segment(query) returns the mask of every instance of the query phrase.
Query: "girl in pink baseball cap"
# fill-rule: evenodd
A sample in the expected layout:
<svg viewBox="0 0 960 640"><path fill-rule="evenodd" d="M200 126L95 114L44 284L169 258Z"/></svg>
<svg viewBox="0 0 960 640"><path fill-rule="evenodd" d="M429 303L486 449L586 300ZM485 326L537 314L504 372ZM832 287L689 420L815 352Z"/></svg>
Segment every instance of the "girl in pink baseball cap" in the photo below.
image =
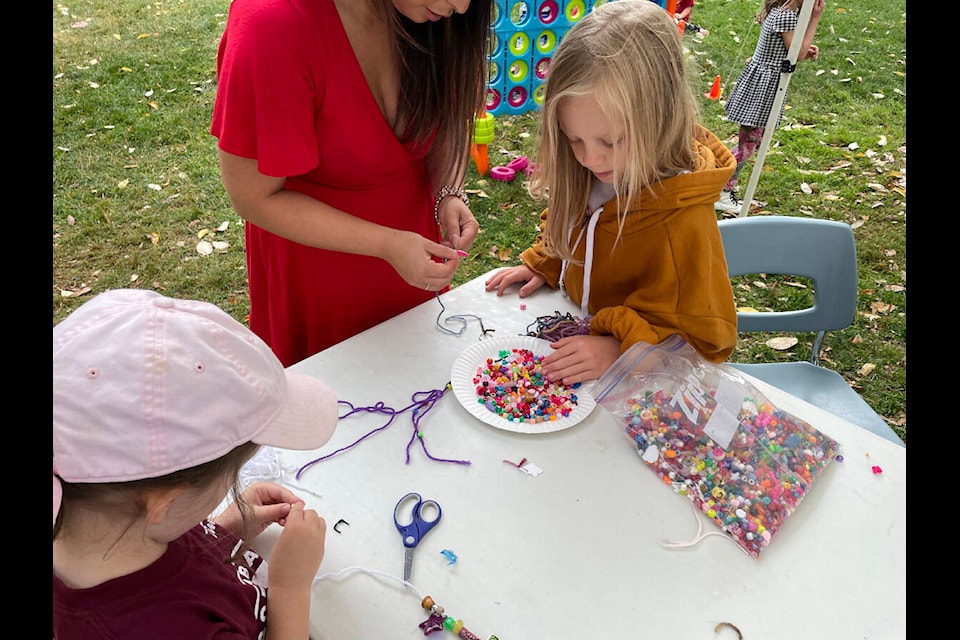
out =
<svg viewBox="0 0 960 640"><path fill-rule="evenodd" d="M288 489L270 482L256 483L239 492L238 471L262 445L292 449L317 449L330 439L338 420L337 400L328 386L316 378L287 371L263 340L211 303L168 298L146 290L117 290L101 293L53 328L53 621L56 640L118 638L156 639L193 638L308 639L310 590L324 554L325 520ZM248 543L274 522L284 527L271 552L269 565ZM236 498L216 517L209 516L230 494Z"/></svg>

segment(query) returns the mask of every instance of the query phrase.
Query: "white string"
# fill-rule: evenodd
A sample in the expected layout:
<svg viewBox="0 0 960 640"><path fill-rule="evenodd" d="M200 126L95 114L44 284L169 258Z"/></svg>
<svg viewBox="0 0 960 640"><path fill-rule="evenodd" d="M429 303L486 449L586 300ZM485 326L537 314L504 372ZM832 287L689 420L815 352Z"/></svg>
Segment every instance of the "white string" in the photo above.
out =
<svg viewBox="0 0 960 640"><path fill-rule="evenodd" d="M588 316L588 305L590 289L590 272L592 268L594 230L603 208L601 203L588 217L581 226L576 240L572 246L571 251L575 251L583 238L585 229L587 233L587 244L585 248L585 257L583 279L583 290L581 304L581 312L584 317ZM558 283L560 291L566 298L565 276L569 261L564 258L561 262L561 270ZM572 227L568 235L568 241L572 234Z"/></svg>
<svg viewBox="0 0 960 640"><path fill-rule="evenodd" d="M383 572L358 566L351 566L334 573L327 573L315 576L314 583L324 579L340 577L350 572L363 572L368 574L385 578L398 582L411 589L417 594L422 602L425 597L414 585L409 582L390 574Z"/></svg>
<svg viewBox="0 0 960 640"><path fill-rule="evenodd" d="M697 523L697 533L693 540L687 542L671 541L665 541L660 545L665 548L682 548L694 546L708 536L714 535L719 536L735 545L742 552L751 557L751 554L735 540L724 532L718 531L713 531L702 533L702 519L700 518L698 509L691 500L690 505ZM700 486L696 486L698 493Z"/></svg>
<svg viewBox="0 0 960 640"><path fill-rule="evenodd" d="M323 496L300 483L296 478L297 466L293 464L282 465L277 452L272 446L261 446L258 451L239 471L239 485L244 489L255 482L262 481L278 482L320 498Z"/></svg>
<svg viewBox="0 0 960 640"><path fill-rule="evenodd" d="M594 238L595 228L603 209L603 204L593 212L588 222L583 273L583 290L581 302L581 312L584 317L589 315L588 307L590 292L591 275L595 241Z"/></svg>

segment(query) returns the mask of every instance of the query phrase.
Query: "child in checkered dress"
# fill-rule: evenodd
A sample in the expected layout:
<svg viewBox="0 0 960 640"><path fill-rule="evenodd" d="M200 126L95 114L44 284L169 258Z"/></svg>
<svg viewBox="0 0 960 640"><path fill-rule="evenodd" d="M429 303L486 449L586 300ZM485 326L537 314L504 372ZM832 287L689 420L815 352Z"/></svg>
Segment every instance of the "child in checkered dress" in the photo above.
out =
<svg viewBox="0 0 960 640"><path fill-rule="evenodd" d="M727 213L738 213L741 206L735 191L738 177L744 166L754 154L762 138L774 103L781 72L781 62L786 59L798 21L798 11L804 0L765 0L762 9L756 16L756 21L762 25L758 42L754 53L741 73L725 107L729 120L740 124L737 146L731 150L737 162L736 170L721 192L721 197L715 204L715 209ZM814 3L797 60L809 59L817 60L820 48L812 43L826 0L806 0ZM782 116L784 102L774 126L778 126Z"/></svg>

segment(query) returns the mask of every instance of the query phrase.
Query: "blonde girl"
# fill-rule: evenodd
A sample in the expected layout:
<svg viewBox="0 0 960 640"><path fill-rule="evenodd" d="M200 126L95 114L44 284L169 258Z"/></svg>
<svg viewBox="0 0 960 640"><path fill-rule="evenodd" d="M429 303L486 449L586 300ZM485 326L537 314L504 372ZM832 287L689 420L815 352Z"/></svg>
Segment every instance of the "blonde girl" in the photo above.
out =
<svg viewBox="0 0 960 640"><path fill-rule="evenodd" d="M730 354L737 340L735 307L713 203L736 165L732 156L715 135L698 124L698 114L676 25L663 9L648 0L620 0L599 6L571 28L558 48L549 70L539 135L540 145L530 193L548 201L536 243L520 255L523 264L498 271L486 282L486 289L502 295L507 287L517 283L522 298L544 285L563 288L589 320L589 335L568 336L553 343L554 351L544 361L544 373L569 384L599 377L622 352L638 341L656 344L671 334L679 334L710 361L720 362Z"/></svg>

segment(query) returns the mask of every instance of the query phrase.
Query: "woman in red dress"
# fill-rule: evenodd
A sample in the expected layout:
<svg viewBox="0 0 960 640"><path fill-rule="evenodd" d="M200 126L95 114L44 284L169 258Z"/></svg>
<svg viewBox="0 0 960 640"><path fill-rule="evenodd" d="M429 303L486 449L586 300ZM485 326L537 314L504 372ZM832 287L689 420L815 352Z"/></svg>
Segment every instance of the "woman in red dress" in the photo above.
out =
<svg viewBox="0 0 960 640"><path fill-rule="evenodd" d="M427 300L449 286L464 251L469 251L480 229L462 187L475 113L482 107L492 0L233 0L217 57L218 86L210 133L217 137L223 184L237 213L246 220L246 253L250 306L250 328L268 343L286 367Z"/></svg>

